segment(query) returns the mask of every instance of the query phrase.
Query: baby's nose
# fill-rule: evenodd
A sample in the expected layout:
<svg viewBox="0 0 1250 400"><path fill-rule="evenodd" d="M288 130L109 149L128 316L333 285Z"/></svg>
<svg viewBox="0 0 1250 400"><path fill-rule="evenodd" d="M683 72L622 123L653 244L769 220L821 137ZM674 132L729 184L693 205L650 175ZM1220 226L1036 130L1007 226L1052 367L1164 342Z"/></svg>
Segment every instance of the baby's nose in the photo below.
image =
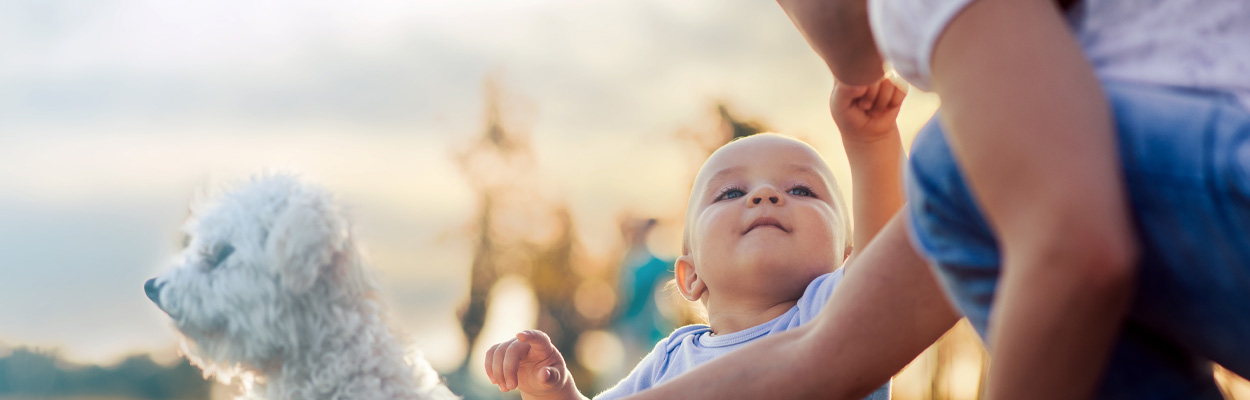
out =
<svg viewBox="0 0 1250 400"><path fill-rule="evenodd" d="M765 200L774 205L781 206L785 204L785 199L777 189L777 188L771 185L762 185L757 187L748 194L749 201L748 206L753 207L763 204Z"/></svg>
<svg viewBox="0 0 1250 400"><path fill-rule="evenodd" d="M779 200L779 197L775 195L769 196L757 196L752 199L752 202L757 205L761 203L764 198L766 198L773 204L777 204Z"/></svg>

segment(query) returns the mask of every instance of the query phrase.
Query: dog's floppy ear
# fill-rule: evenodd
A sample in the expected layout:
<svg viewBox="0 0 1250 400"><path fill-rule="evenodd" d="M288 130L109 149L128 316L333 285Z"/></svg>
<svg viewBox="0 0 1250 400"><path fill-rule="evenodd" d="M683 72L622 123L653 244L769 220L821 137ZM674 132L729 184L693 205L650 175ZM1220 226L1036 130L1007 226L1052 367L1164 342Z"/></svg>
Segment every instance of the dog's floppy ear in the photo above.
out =
<svg viewBox="0 0 1250 400"><path fill-rule="evenodd" d="M321 273L328 268L343 246L346 239L345 227L327 193L311 188L302 188L290 194L285 209L281 211L267 237L266 249L281 283L293 292L302 292L312 287Z"/></svg>

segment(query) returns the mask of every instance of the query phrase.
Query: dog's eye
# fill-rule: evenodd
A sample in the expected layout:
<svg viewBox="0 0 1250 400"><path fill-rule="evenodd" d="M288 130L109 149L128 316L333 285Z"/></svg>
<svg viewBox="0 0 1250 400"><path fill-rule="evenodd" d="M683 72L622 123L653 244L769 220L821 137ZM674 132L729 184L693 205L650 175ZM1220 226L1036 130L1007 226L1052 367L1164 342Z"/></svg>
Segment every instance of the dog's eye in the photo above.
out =
<svg viewBox="0 0 1250 400"><path fill-rule="evenodd" d="M215 268L234 252L234 247L227 243L220 243L215 246L210 254L205 259L205 263L211 268Z"/></svg>

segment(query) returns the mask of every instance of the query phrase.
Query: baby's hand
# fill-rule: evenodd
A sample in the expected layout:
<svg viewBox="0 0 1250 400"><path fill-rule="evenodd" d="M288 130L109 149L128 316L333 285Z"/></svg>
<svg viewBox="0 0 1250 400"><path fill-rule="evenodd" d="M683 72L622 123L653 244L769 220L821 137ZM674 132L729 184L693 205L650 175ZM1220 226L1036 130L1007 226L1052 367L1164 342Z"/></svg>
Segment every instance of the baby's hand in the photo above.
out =
<svg viewBox="0 0 1250 400"><path fill-rule="evenodd" d="M567 370L564 359L545 333L535 330L527 330L517 334L515 339L510 339L491 347L486 354L485 361L486 372L492 383L498 385L501 391L508 391L519 388L523 394L538 397L559 396L561 391L573 391L564 395L577 395L576 389Z"/></svg>
<svg viewBox="0 0 1250 400"><path fill-rule="evenodd" d="M897 131L896 120L901 105L906 95L906 84L900 81L896 82L891 76L887 76L877 83L866 86L849 86L835 80L835 87L830 100L830 107L834 120L840 131L844 141L873 142Z"/></svg>

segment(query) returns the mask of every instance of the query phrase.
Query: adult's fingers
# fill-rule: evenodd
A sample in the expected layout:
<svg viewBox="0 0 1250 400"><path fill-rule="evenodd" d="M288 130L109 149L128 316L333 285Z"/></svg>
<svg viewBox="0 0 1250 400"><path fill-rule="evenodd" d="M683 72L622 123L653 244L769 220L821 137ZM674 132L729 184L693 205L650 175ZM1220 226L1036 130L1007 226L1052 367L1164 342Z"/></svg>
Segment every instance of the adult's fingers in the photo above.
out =
<svg viewBox="0 0 1250 400"><path fill-rule="evenodd" d="M518 341L512 343L508 348L504 355L503 364L503 378L505 391L515 389L518 385L518 378L517 373L520 363L526 356L530 349L530 344Z"/></svg>

